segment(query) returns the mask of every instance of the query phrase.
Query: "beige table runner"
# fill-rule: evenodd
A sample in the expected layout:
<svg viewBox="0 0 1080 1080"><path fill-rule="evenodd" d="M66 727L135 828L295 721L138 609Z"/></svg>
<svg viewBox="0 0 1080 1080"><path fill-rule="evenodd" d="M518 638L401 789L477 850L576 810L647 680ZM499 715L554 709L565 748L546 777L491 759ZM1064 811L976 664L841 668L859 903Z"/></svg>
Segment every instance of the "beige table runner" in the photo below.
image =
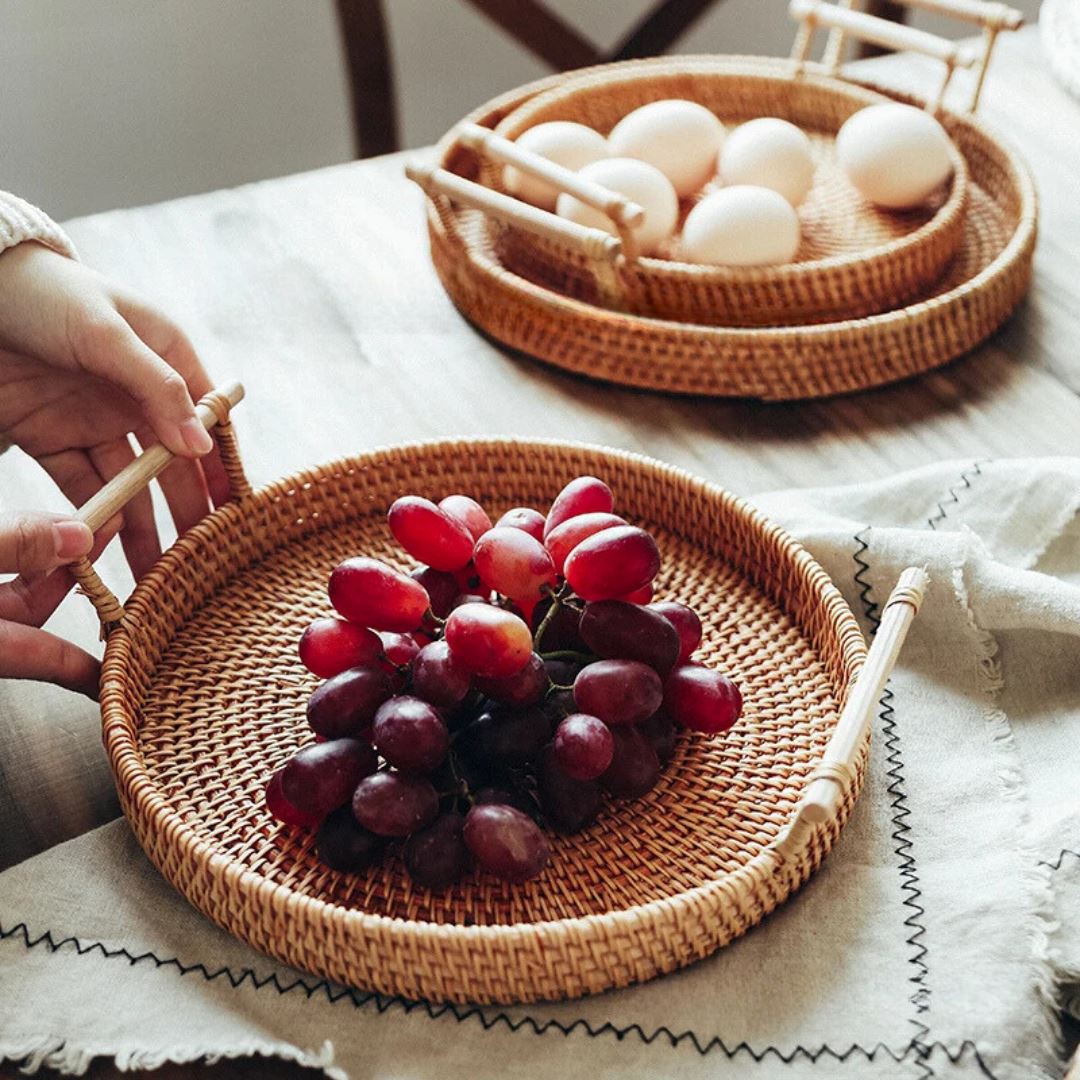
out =
<svg viewBox="0 0 1080 1080"><path fill-rule="evenodd" d="M351 991L277 965L207 923L158 877L120 821L72 841L0 874L0 1055L78 1072L95 1055L113 1056L125 1067L257 1053L322 1065L330 1076L477 1078L497 1072L532 1077L1053 1077L1061 1074L1057 1011L1080 981L1080 545L1080 460L946 463L864 487L771 494L754 501L800 536L837 582L869 632L901 567L925 562L934 585L878 713L868 785L835 851L804 890L751 933L693 969L640 987L566 1004L476 1009L418 1004Z"/></svg>

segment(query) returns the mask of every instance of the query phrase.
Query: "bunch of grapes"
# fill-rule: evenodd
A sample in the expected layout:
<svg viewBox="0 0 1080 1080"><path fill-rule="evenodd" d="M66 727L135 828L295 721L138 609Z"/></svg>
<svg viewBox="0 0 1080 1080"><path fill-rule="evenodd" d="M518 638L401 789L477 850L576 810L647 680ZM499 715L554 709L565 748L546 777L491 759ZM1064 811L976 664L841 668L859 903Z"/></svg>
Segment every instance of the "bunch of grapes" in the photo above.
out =
<svg viewBox="0 0 1080 1080"><path fill-rule="evenodd" d="M362 872L396 843L411 879L425 888L443 889L478 868L510 881L525 881L541 873L551 856L543 826L566 835L584 829L597 817L604 796L633 799L653 789L673 753L677 728L712 734L728 730L742 712L741 692L729 678L691 660L703 634L697 613L682 603L652 598L661 557L652 535L614 514L611 490L597 478L582 476L567 484L545 516L531 508L513 508L494 524L477 501L454 494L437 503L415 496L400 497L389 510L389 529L406 551L423 565L407 574L372 558L348 558L330 575L329 598L338 615L312 622L299 641L300 660L323 681L308 700L307 719L317 737L270 778L265 795L269 811L283 823L318 829L316 849L324 864L341 871Z"/></svg>

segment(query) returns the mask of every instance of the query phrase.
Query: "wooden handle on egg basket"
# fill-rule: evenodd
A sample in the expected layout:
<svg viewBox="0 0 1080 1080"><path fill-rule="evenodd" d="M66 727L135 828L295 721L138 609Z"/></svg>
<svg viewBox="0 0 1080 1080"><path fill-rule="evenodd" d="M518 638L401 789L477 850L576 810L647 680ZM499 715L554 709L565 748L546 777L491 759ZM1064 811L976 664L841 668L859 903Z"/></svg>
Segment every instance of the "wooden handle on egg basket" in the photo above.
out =
<svg viewBox="0 0 1080 1080"><path fill-rule="evenodd" d="M573 196L586 205L606 215L612 222L622 242L622 255L629 259L635 258L637 253L633 230L643 222L645 214L643 208L626 197L582 176L578 173L530 151L477 124L465 123L460 126L458 133L459 142L491 160L516 168Z"/></svg>
<svg viewBox="0 0 1080 1080"><path fill-rule="evenodd" d="M161 443L149 447L82 506L74 516L96 532L112 518L171 463L175 455ZM250 494L251 488L244 473L235 436L229 421L231 409L244 398L244 387L235 380L206 394L196 405L196 415L207 431L216 428L217 444L234 500ZM103 582L88 559L80 559L68 568L97 611L105 637L123 618L123 607L115 595Z"/></svg>
<svg viewBox="0 0 1080 1080"><path fill-rule="evenodd" d="M774 850L784 860L792 859L802 852L815 827L834 818L847 788L853 781L858 754L884 687L891 673L910 626L922 603L928 580L925 569L912 567L903 571L886 604L875 637L820 762L813 772L792 820L774 843Z"/></svg>
<svg viewBox="0 0 1080 1080"><path fill-rule="evenodd" d="M789 17L801 23L791 54L801 69L807 59L815 30L822 26L832 30L822 61L833 75L839 72L845 39L848 34L891 50L920 52L945 64L945 76L936 96L927 99L927 108L934 113L939 110L956 67L976 68L976 78L968 110L975 111L997 35L1003 29L1016 30L1023 22L1021 13L1002 4L983 0L907 0L910 5L979 24L984 28L983 48L963 43L956 43L934 34L847 7L816 0L790 0Z"/></svg>

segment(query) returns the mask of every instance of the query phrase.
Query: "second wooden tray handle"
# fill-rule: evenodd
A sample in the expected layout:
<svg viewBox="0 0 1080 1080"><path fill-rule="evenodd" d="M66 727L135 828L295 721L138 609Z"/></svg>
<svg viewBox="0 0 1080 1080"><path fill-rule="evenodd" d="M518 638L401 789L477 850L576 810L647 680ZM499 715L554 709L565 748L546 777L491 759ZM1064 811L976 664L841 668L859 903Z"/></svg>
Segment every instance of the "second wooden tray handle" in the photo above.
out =
<svg viewBox="0 0 1080 1080"><path fill-rule="evenodd" d="M775 843L774 849L783 860L795 857L803 851L813 829L835 817L846 789L853 781L859 751L884 687L891 673L910 626L922 603L928 580L925 569L908 567L901 575L883 610L881 621L863 667L857 678L820 762L814 771L791 822Z"/></svg>

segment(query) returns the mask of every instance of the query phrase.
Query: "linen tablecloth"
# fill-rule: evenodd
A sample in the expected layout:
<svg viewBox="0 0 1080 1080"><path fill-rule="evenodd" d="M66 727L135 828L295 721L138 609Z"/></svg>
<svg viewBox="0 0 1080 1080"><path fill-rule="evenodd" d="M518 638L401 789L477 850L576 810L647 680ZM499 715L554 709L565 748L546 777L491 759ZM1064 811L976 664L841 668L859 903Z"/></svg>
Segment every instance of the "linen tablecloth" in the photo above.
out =
<svg viewBox="0 0 1080 1080"><path fill-rule="evenodd" d="M687 970L642 986L574 1002L498 1008L452 1007L390 999L337 986L268 960L208 923L158 876L121 820L66 843L0 874L0 1055L77 1072L101 1054L127 1068L260 1053L320 1066L332 1077L483 1077L497 1071L532 1077L966 1077L1029 1078L1061 1075L1059 1009L1080 1013L1080 752L1080 459L949 462L869 485L767 494L753 501L801 539L834 578L869 635L891 586L904 565L926 564L933 584L875 718L870 770L852 818L821 870L789 902L734 944Z"/></svg>

